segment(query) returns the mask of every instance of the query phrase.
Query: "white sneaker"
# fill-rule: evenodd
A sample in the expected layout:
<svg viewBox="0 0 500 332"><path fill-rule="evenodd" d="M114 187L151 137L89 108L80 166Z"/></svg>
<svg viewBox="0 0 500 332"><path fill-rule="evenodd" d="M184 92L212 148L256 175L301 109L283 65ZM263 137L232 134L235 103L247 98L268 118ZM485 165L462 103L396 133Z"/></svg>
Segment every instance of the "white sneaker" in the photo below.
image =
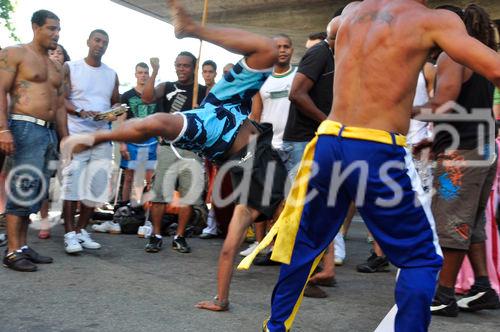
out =
<svg viewBox="0 0 500 332"><path fill-rule="evenodd" d="M71 231L73 232L69 232L64 235L64 244L66 253L70 254L74 253L81 252L83 249L78 240L75 231Z"/></svg>
<svg viewBox="0 0 500 332"><path fill-rule="evenodd" d="M112 221L109 221L109 233L112 234L121 234L121 229L120 224Z"/></svg>
<svg viewBox="0 0 500 332"><path fill-rule="evenodd" d="M334 250L335 256L336 258L340 258L342 261L345 260L346 256L346 249L345 242L344 238L340 232L335 236L334 241Z"/></svg>
<svg viewBox="0 0 500 332"><path fill-rule="evenodd" d="M144 226L140 226L137 233L138 237L143 238L150 238L153 232L153 229L152 224L150 221L146 221L144 224Z"/></svg>
<svg viewBox="0 0 500 332"><path fill-rule="evenodd" d="M91 240L90 234L84 229L82 229L81 232L76 235L78 240L83 248L88 249L100 249L101 245L93 240L92 238Z"/></svg>
<svg viewBox="0 0 500 332"><path fill-rule="evenodd" d="M254 250L259 244L260 243L256 241L250 245L246 250L242 251L239 253L240 255L245 257L251 254Z"/></svg>
<svg viewBox="0 0 500 332"><path fill-rule="evenodd" d="M115 234L120 234L121 232L121 228L119 224L111 221L105 221L104 223L92 225L92 229L97 232Z"/></svg>
<svg viewBox="0 0 500 332"><path fill-rule="evenodd" d="M100 224L93 224L91 227L93 231L103 233L107 233L109 230L108 221L107 221Z"/></svg>

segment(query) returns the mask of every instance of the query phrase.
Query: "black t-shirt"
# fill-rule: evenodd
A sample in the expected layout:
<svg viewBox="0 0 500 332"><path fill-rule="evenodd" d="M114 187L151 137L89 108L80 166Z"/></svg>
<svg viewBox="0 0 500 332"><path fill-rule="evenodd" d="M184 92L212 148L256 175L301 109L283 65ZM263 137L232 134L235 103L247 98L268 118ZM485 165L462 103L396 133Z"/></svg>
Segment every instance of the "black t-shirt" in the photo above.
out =
<svg viewBox="0 0 500 332"><path fill-rule="evenodd" d="M164 88L165 88L159 104L161 108L159 111L169 113L180 112L189 110L193 109L192 102L194 83L187 85L183 85L178 82L166 82ZM206 93L206 87L198 84L198 104L200 104L205 97Z"/></svg>
<svg viewBox="0 0 500 332"><path fill-rule="evenodd" d="M334 59L328 43L323 41L308 49L299 64L297 72L306 76L315 83L309 93L310 97L318 108L326 115L330 113L332 105L333 95ZM313 138L319 123L305 115L298 108L293 102L290 107L289 115L283 138L286 141L304 142L309 141Z"/></svg>
<svg viewBox="0 0 500 332"><path fill-rule="evenodd" d="M141 94L136 91L134 87L133 89L127 91L122 95L120 99L122 104L126 104L130 107L127 112L127 119L134 118L144 118L148 116L157 112L157 103L147 104L143 102Z"/></svg>
<svg viewBox="0 0 500 332"><path fill-rule="evenodd" d="M461 91L459 96L456 101L457 104L463 107L470 113L474 109L481 109L485 112L487 112L486 117L490 119L490 122L486 121L479 121L472 119L469 121L436 121L435 125L444 124L452 126L458 132L460 141L458 147L459 149L470 150L478 148L480 132L478 130L480 125L484 127L483 137L486 144L491 143L489 140L489 123L494 123L494 116L492 110L494 90L494 85L485 78L475 73L467 81L462 84ZM451 135L446 131L438 131L433 141L432 149L434 153L438 154L443 152L451 146L453 140ZM450 117L451 120L453 114L457 112L451 112Z"/></svg>

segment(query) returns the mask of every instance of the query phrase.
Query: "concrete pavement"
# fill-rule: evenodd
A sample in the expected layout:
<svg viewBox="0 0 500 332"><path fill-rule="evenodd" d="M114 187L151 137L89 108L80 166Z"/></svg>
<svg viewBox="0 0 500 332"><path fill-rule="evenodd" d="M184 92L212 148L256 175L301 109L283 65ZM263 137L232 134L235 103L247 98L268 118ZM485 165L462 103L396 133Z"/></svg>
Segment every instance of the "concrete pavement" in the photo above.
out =
<svg viewBox="0 0 500 332"><path fill-rule="evenodd" d="M149 331L236 331L241 332L260 331L261 322L268 316L271 292L278 273L278 267L253 267L247 272L236 272L231 289L231 308L229 312L216 313L195 309L194 304L215 295L215 278L217 258L222 243L220 239L211 240L187 239L194 251L190 254L180 254L170 249L171 237L164 238L164 250L157 254L144 253L145 240L132 235L95 234L94 238L103 245L102 249L95 251L88 250L77 256L66 255L63 250L63 226L55 226L51 240L38 240L35 231L30 231L31 245L41 253L54 256L55 262L51 265L40 265L37 273L19 273L0 267L0 332L23 331L43 332L116 331L124 332ZM360 221L354 222L347 241L348 259L345 265L337 269L338 288L325 288L329 295L326 299L304 299L294 327L294 331L373 331L394 303L393 296L395 268L390 273L364 274L355 272L355 265L366 259L369 250L364 226ZM500 330L500 310L479 312L473 314L461 313L458 318L434 317L430 331L439 332L465 331L470 332L495 332Z"/></svg>

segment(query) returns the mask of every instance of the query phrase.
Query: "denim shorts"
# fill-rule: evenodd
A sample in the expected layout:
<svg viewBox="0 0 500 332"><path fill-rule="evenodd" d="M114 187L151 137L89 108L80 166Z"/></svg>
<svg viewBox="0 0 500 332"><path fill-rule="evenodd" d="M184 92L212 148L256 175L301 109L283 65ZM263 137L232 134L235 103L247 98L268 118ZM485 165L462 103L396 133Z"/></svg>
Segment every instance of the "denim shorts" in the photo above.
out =
<svg viewBox="0 0 500 332"><path fill-rule="evenodd" d="M33 213L37 213L40 209L43 200L47 198L50 180L50 176L57 167L57 148L58 142L55 130L26 121L16 120L11 119L9 125L14 141L15 147L15 151L11 158L11 163L12 167L8 174L5 188L7 196L6 213L22 217L26 217Z"/></svg>
<svg viewBox="0 0 500 332"><path fill-rule="evenodd" d="M294 179L296 175L304 152L306 147L309 142L284 141L283 144L280 155L284 162L288 172L290 178Z"/></svg>

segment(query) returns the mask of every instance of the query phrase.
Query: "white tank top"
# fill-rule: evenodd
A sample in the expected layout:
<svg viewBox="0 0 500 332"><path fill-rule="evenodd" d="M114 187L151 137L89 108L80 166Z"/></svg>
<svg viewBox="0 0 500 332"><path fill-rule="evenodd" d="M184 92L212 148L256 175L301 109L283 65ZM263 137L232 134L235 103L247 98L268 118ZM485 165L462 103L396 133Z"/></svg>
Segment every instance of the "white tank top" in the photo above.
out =
<svg viewBox="0 0 500 332"><path fill-rule="evenodd" d="M418 143L424 139L429 137L430 133L428 129L428 123L422 121L411 119L410 124L409 130L407 136L407 143L411 145ZM415 96L413 106L418 106L423 105L428 102L429 98L427 90L426 80L424 75L422 71L419 74Z"/></svg>
<svg viewBox="0 0 500 332"><path fill-rule="evenodd" d="M281 149L283 145L283 136L288 117L290 105L289 95L293 80L297 70L294 66L288 73L271 75L264 83L260 90L260 94L263 104L263 108L261 118L261 122L271 123L273 126L273 135L272 144L274 148Z"/></svg>
<svg viewBox="0 0 500 332"><path fill-rule="evenodd" d="M70 70L71 88L69 99L77 108L81 108L87 111L92 111L101 113L109 110L111 106L111 99L116 81L116 72L101 62L101 67L93 67L89 65L83 60L80 60L67 62ZM92 119L83 119L74 115L68 114L68 128L70 134L84 133L109 128L109 123L106 121L95 121Z"/></svg>

